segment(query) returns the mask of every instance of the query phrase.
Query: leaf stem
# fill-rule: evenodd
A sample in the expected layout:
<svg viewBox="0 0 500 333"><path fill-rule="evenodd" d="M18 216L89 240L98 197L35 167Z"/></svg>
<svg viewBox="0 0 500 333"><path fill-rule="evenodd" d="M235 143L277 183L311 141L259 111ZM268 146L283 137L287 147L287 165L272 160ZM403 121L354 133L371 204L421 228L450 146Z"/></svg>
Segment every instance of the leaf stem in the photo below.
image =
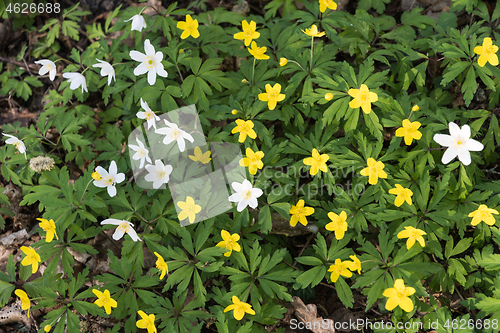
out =
<svg viewBox="0 0 500 333"><path fill-rule="evenodd" d="M313 45L314 37L312 37L311 42L311 52L310 67L310 72L312 71L312 67L313 55Z"/></svg>
<svg viewBox="0 0 500 333"><path fill-rule="evenodd" d="M252 86L254 86L254 76L255 66L256 58L254 57L252 72Z"/></svg>

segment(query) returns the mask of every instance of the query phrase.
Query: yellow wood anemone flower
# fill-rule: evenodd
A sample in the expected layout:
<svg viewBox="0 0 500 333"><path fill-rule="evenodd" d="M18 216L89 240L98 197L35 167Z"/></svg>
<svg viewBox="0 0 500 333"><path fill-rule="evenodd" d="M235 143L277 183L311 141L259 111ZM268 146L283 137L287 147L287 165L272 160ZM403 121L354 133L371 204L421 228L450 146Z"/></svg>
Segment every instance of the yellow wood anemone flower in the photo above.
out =
<svg viewBox="0 0 500 333"><path fill-rule="evenodd" d="M312 25L312 27L308 29L307 28L304 30L300 30L303 32L307 35L313 37L321 37L327 34L325 33L327 32L319 32L317 27L316 25Z"/></svg>
<svg viewBox="0 0 500 333"><path fill-rule="evenodd" d="M358 274L361 274L361 263L359 259L358 259L356 255L352 255L348 256L353 260L351 262L347 261L348 265L348 268L352 271L356 271L357 269Z"/></svg>
<svg viewBox="0 0 500 333"><path fill-rule="evenodd" d="M266 60L270 58L268 55L265 55L266 50L267 52L267 47L257 47L257 45L255 41L253 41L250 48L247 48L249 52L255 59L260 60Z"/></svg>
<svg viewBox="0 0 500 333"><path fill-rule="evenodd" d="M477 210L469 214L468 217L473 217L471 224L471 225L475 226L479 224L479 223L483 221L487 224L491 226L492 226L496 223L494 216L491 214L495 214L498 215L499 213L497 210L488 208L485 204L481 204Z"/></svg>
<svg viewBox="0 0 500 333"><path fill-rule="evenodd" d="M194 21L190 15L186 15L186 20L184 23L183 21L177 22L177 28L184 30L182 34L181 35L181 39L185 39L190 36L194 38L199 38L200 34L198 30L199 23L195 18Z"/></svg>
<svg viewBox="0 0 500 333"><path fill-rule="evenodd" d="M21 302L21 309L24 310L28 310L27 315L28 318L30 318L29 312L31 305L30 300L26 292L25 291L20 289L16 289L15 292L16 295L20 298Z"/></svg>
<svg viewBox="0 0 500 333"><path fill-rule="evenodd" d="M319 0L320 10L321 13L324 13L326 10L328 8L332 10L336 10L337 9L337 5L334 1L330 0Z"/></svg>
<svg viewBox="0 0 500 333"><path fill-rule="evenodd" d="M412 201L411 197L414 193L409 189L403 187L399 184L395 184L396 187L389 190L389 193L397 195L397 196L394 203L397 207L400 207L405 201L410 205L412 205Z"/></svg>
<svg viewBox="0 0 500 333"><path fill-rule="evenodd" d="M210 162L211 158L210 157L211 153L209 150L203 154L200 147L195 147L194 150L194 155L188 155L188 157L192 160L196 162L201 162L202 164L206 164Z"/></svg>
<svg viewBox="0 0 500 333"><path fill-rule="evenodd" d="M279 63L281 67L285 66L288 62L288 60L286 58L282 57L281 59L280 57L280 61Z"/></svg>
<svg viewBox="0 0 500 333"><path fill-rule="evenodd" d="M315 176L320 170L327 173L328 169L326 163L329 159L329 158L328 154L322 154L320 155L317 149L313 148L312 153L312 157L306 158L303 159L303 163L306 165L311 166L310 171L310 175Z"/></svg>
<svg viewBox="0 0 500 333"><path fill-rule="evenodd" d="M325 226L326 230L333 231L335 232L335 236L337 240L339 240L343 238L345 233L348 229L348 225L346 221L347 217L346 211L342 211L339 216L336 214L332 212L328 212L328 216L332 222L329 223Z"/></svg>
<svg viewBox="0 0 500 333"><path fill-rule="evenodd" d="M113 308L117 307L117 302L112 298L111 297L110 293L107 289L102 292L96 289L92 289L92 291L96 296L98 299L94 302L97 306L102 307L104 307L105 311L108 315L111 313L111 309L113 306Z"/></svg>
<svg viewBox="0 0 500 333"><path fill-rule="evenodd" d="M141 310L138 311L139 316L143 319L137 321L136 324L137 328L146 329L147 329L148 333L157 333L157 331L156 327L154 323L155 319L155 315L153 314L148 315Z"/></svg>
<svg viewBox="0 0 500 333"><path fill-rule="evenodd" d="M413 139L418 140L422 137L422 133L417 129L421 127L421 123L417 121L411 123L408 119L404 119L402 123L402 127L398 128L396 131L396 136L399 137L404 137L405 144L407 145L411 145L413 140Z"/></svg>
<svg viewBox="0 0 500 333"><path fill-rule="evenodd" d="M30 247L23 246L19 249L26 255L22 261L21 262L22 266L27 266L32 265L32 274L34 274L38 269L38 265L40 261L41 263L41 259L39 255L34 249Z"/></svg>
<svg viewBox="0 0 500 333"><path fill-rule="evenodd" d="M239 234L236 233L232 235L227 231L226 230L222 230L221 232L221 236L223 240L219 242L216 246L222 248L229 250L229 252L224 253L224 256L229 257L231 254L233 250L237 252L241 252L241 247L237 242L240 238Z"/></svg>
<svg viewBox="0 0 500 333"><path fill-rule="evenodd" d="M232 129L231 133L234 134L240 132L238 142L243 143L248 135L251 139L255 139L257 136L255 131L253 130L254 124L251 120L246 121L241 119L238 119L234 122L236 122L237 126Z"/></svg>
<svg viewBox="0 0 500 333"><path fill-rule="evenodd" d="M306 217L313 214L315 210L311 207L304 207L305 203L303 199L299 200L296 206L292 205L290 211L288 212L292 215L291 218L290 223L292 227L295 227L297 224L299 222L305 226L308 224Z"/></svg>
<svg viewBox="0 0 500 333"><path fill-rule="evenodd" d="M350 264L346 261L342 262L340 259L336 259L334 264L329 266L328 272L332 272L330 278L332 282L336 282L340 276L348 277L352 277L352 272L351 272L347 269Z"/></svg>
<svg viewBox="0 0 500 333"><path fill-rule="evenodd" d="M478 59L478 63L480 67L484 67L487 61L493 66L498 66L499 62L498 57L495 53L499 50L498 46L492 44L492 41L490 37L486 37L488 38L484 38L482 46L477 46L473 49L475 53L480 55Z"/></svg>
<svg viewBox="0 0 500 333"><path fill-rule="evenodd" d="M242 32L237 32L239 33L234 34L234 38L238 40L244 40L244 42L245 46L251 45L250 44L253 39L257 39L260 37L260 33L256 31L256 22L251 20L249 24L246 20L242 20Z"/></svg>
<svg viewBox="0 0 500 333"><path fill-rule="evenodd" d="M406 246L407 244L407 249L409 249L414 245L417 240L423 248L425 245L424 237L423 239L422 235L426 235L426 232L420 229L417 229L413 227L409 226L404 226L405 230L401 231L396 236L400 239L404 238L408 238L407 241Z"/></svg>
<svg viewBox="0 0 500 333"><path fill-rule="evenodd" d="M161 280L164 278L165 274L168 274L168 266L164 259L161 255L156 252L153 253L157 256L156 266L159 271L161 271L160 280Z"/></svg>
<svg viewBox="0 0 500 333"><path fill-rule="evenodd" d="M258 97L260 101L268 102L268 107L270 110L274 110L277 105L277 102L280 102L284 100L286 96L285 94L281 94L281 85L277 82L272 88L270 84L266 84L265 89L266 89L266 93L259 93Z"/></svg>
<svg viewBox="0 0 500 333"><path fill-rule="evenodd" d="M365 114L369 114L371 111L371 103L378 101L378 96L375 92L370 92L368 88L365 84L362 84L360 89L349 89L348 94L354 98L349 104L350 107L354 109L355 108L361 107Z"/></svg>
<svg viewBox="0 0 500 333"><path fill-rule="evenodd" d="M237 296L233 296L232 299L232 304L225 308L223 312L227 312L233 310L234 310L233 315L236 320L240 320L244 317L245 313L247 313L251 315L255 315L255 311L250 307L252 307L250 304L240 301Z"/></svg>
<svg viewBox="0 0 500 333"><path fill-rule="evenodd" d="M363 176L369 176L369 184L373 185L377 184L378 180L378 178L387 178L387 173L382 170L385 166L382 161L377 161L374 159L370 157L367 161L367 167L361 170L360 173Z"/></svg>
<svg viewBox="0 0 500 333"><path fill-rule="evenodd" d="M396 279L395 283L393 288L387 288L382 295L389 298L386 303L386 309L390 311L399 306L406 312L410 312L413 310L414 306L413 302L408 296L415 294L415 289L411 287L404 287L404 279Z"/></svg>
<svg viewBox="0 0 500 333"><path fill-rule="evenodd" d="M239 165L245 167L249 167L249 170L250 174L254 175L257 173L257 169L262 169L263 167L263 163L261 159L264 157L264 153L261 151L254 152L251 148L246 148L246 157L241 159L239 162Z"/></svg>
<svg viewBox="0 0 500 333"><path fill-rule="evenodd" d="M37 218L37 220L41 221L39 224L40 228L42 228L42 230L46 232L46 242L51 242L55 236L58 241L58 238L54 221L52 219L48 220L41 218Z"/></svg>
<svg viewBox="0 0 500 333"><path fill-rule="evenodd" d="M177 206L182 210L178 215L179 220L181 221L187 218L189 218L189 223L194 223L197 214L201 211L201 207L200 205L196 205L194 200L192 197L188 196L187 195L185 203L181 201L177 202Z"/></svg>

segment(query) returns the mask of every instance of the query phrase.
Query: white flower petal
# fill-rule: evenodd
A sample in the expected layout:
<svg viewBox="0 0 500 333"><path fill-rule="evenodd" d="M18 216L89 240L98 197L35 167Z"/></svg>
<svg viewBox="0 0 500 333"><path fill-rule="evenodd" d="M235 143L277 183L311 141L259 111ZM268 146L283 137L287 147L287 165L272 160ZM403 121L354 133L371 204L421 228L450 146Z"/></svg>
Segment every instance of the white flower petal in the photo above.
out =
<svg viewBox="0 0 500 333"><path fill-rule="evenodd" d="M481 151L484 149L484 145L480 142L473 139L468 139L465 145L468 150L471 151Z"/></svg>
<svg viewBox="0 0 500 333"><path fill-rule="evenodd" d="M146 55L150 57L154 57L155 55L155 50L151 43L149 39L146 39L144 43L144 48Z"/></svg>
<svg viewBox="0 0 500 333"><path fill-rule="evenodd" d="M101 180L94 180L93 182L94 186L101 188L103 188L107 187L106 183L105 183L104 179L99 179Z"/></svg>
<svg viewBox="0 0 500 333"><path fill-rule="evenodd" d="M135 76L138 76L146 73L148 70L144 64L142 63L136 67L133 72Z"/></svg>
<svg viewBox="0 0 500 333"><path fill-rule="evenodd" d="M433 138L433 140L442 146L447 147L449 147L453 145L454 144L454 140L452 136L443 134L435 134Z"/></svg>
<svg viewBox="0 0 500 333"><path fill-rule="evenodd" d="M185 144L184 140L182 136L180 136L177 140L177 141L179 148L180 152L184 152L185 148Z"/></svg>
<svg viewBox="0 0 500 333"><path fill-rule="evenodd" d="M235 190L233 191L240 192L244 190L244 185L241 183L236 182L232 182L231 186Z"/></svg>
<svg viewBox="0 0 500 333"><path fill-rule="evenodd" d="M116 183L118 184L124 181L125 180L125 176L124 173L118 173L114 178Z"/></svg>
<svg viewBox="0 0 500 333"><path fill-rule="evenodd" d="M465 165L470 165L471 161L471 159L470 152L465 148L467 147L464 147L458 150L458 157L461 162Z"/></svg>
<svg viewBox="0 0 500 333"><path fill-rule="evenodd" d="M450 122L449 125L449 131L451 136L455 138L459 137L461 132L460 127L456 124L452 122Z"/></svg>
<svg viewBox="0 0 500 333"><path fill-rule="evenodd" d="M114 225L118 225L123 222L123 220L113 219L114 218L111 218L103 220L100 224L103 225L110 224Z"/></svg>
<svg viewBox="0 0 500 333"><path fill-rule="evenodd" d="M252 196L249 200L249 203L248 203L251 208L255 208L259 205L258 204L257 198L253 197Z"/></svg>
<svg viewBox="0 0 500 333"><path fill-rule="evenodd" d="M150 85L154 85L156 81L156 70L154 67L150 69L149 68L147 80Z"/></svg>
<svg viewBox="0 0 500 333"><path fill-rule="evenodd" d="M246 200L241 200L240 202L239 200L237 207L237 211L240 212L244 210L247 206L248 204Z"/></svg>
<svg viewBox="0 0 500 333"><path fill-rule="evenodd" d="M113 185L111 185L107 187L107 191L110 197L112 197L116 196L117 192L116 187Z"/></svg>
<svg viewBox="0 0 500 333"><path fill-rule="evenodd" d="M147 111L152 112L148 104L146 103L148 102L143 101L142 97L140 100L141 106L145 111Z"/></svg>
<svg viewBox="0 0 500 333"><path fill-rule="evenodd" d="M132 226L128 231L128 235L132 238L132 240L136 242L138 241L142 241L138 236L136 232L133 228Z"/></svg>
<svg viewBox="0 0 500 333"><path fill-rule="evenodd" d="M120 228L116 228L116 229L113 235L112 236L112 237L114 240L118 240L122 238L123 237L125 232Z"/></svg>
<svg viewBox="0 0 500 333"><path fill-rule="evenodd" d="M143 62L147 60L147 56L144 54L140 52L133 50L129 52L129 56L134 60L142 63Z"/></svg>
<svg viewBox="0 0 500 333"><path fill-rule="evenodd" d="M97 166L96 169L96 170L101 176L103 178L107 177L109 175L107 171L103 168L101 166Z"/></svg>
<svg viewBox="0 0 500 333"><path fill-rule="evenodd" d="M117 172L117 166L115 161L112 161L109 168L109 174L110 174L114 177L116 176Z"/></svg>
<svg viewBox="0 0 500 333"><path fill-rule="evenodd" d="M447 164L453 160L458 154L458 153L457 149L453 147L449 147L444 153L442 157L442 162L443 164Z"/></svg>
<svg viewBox="0 0 500 333"><path fill-rule="evenodd" d="M463 125L461 129L461 134L460 136L465 139L469 139L471 136L471 131L469 126L467 125Z"/></svg>

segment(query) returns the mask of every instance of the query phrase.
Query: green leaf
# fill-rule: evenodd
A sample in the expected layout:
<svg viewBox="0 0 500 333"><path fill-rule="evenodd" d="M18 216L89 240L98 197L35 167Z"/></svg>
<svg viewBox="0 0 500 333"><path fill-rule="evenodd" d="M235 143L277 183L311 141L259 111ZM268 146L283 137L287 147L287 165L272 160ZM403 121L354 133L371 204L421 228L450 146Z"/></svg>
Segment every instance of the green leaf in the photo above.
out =
<svg viewBox="0 0 500 333"><path fill-rule="evenodd" d="M339 277L337 281L335 282L335 286L337 293L337 295L342 302L345 307L350 308L351 308L354 303L354 300L353 295L351 289L347 283L345 281L343 277Z"/></svg>

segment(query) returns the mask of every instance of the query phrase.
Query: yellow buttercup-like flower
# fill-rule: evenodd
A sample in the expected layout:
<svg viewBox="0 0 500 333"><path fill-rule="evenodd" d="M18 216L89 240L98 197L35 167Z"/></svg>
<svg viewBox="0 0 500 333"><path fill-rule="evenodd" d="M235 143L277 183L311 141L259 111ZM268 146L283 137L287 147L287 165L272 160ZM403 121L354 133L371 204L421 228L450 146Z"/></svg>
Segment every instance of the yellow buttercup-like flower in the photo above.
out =
<svg viewBox="0 0 500 333"><path fill-rule="evenodd" d="M202 152L200 148L201 147L195 147L194 150L194 155L188 155L188 157L192 160L196 162L197 161L201 162L202 164L206 164L210 162L211 158L210 159L211 152L208 150L207 152L203 153Z"/></svg>
<svg viewBox="0 0 500 333"><path fill-rule="evenodd" d="M369 176L369 184L373 185L377 184L378 180L378 178L387 178L387 174L382 169L386 166L380 161L376 161L376 160L372 158L368 158L367 163L367 167L361 170L360 173L363 176Z"/></svg>
<svg viewBox="0 0 500 333"><path fill-rule="evenodd" d="M348 256L354 261L351 262L347 261L348 267L351 271L356 271L357 269L358 274L361 274L361 264L360 260L355 256L357 255L352 255Z"/></svg>
<svg viewBox="0 0 500 333"><path fill-rule="evenodd" d="M326 93L324 97L325 99L325 100L329 101L333 99L333 93Z"/></svg>
<svg viewBox="0 0 500 333"><path fill-rule="evenodd" d="M30 317L29 312L31 305L29 298L27 294L24 290L18 289L17 290L16 288L15 293L20 299L21 301L21 309L24 310L28 310L27 315L28 319Z"/></svg>
<svg viewBox="0 0 500 333"><path fill-rule="evenodd" d="M92 173L92 178L95 180L101 180L102 178L102 177L97 171Z"/></svg>
<svg viewBox="0 0 500 333"><path fill-rule="evenodd" d="M350 265L349 262L343 262L339 259L336 259L334 264L329 266L328 272L332 272L330 277L332 282L336 282L341 275L345 277L352 277L352 273L347 269Z"/></svg>
<svg viewBox="0 0 500 333"><path fill-rule="evenodd" d="M255 41L253 41L251 45L251 48L248 48L249 53L255 57L255 59L260 60L266 60L270 58L267 54L266 56L265 53L267 49L267 47L257 47L257 45Z"/></svg>
<svg viewBox="0 0 500 333"><path fill-rule="evenodd" d="M157 331L156 327L154 323L155 319L155 315L153 314L148 315L141 310L139 310L138 313L142 319L137 321L136 324L137 328L146 329L147 329L148 333L157 333Z"/></svg>
<svg viewBox="0 0 500 333"><path fill-rule="evenodd" d="M332 222L329 223L325 226L326 230L333 231L335 232L335 236L337 240L343 239L345 232L348 228L348 225L346 221L347 217L346 211L342 211L339 216L336 214L332 212L328 212L328 216Z"/></svg>
<svg viewBox="0 0 500 333"><path fill-rule="evenodd" d="M258 97L260 101L268 102L268 107L270 110L274 110L277 104L277 102L283 101L287 95L279 93L281 92L281 85L277 82L272 88L270 84L266 84L265 89L266 89L266 93L259 93Z"/></svg>
<svg viewBox="0 0 500 333"><path fill-rule="evenodd" d="M399 306L406 312L411 312L414 307L413 303L408 296L415 294L415 289L411 287L404 287L404 279L396 279L395 283L393 288L387 288L382 295L389 298L386 303L386 309L390 311Z"/></svg>
<svg viewBox="0 0 500 333"><path fill-rule="evenodd" d="M337 5L334 1L330 0L319 0L320 8L320 12L324 13L326 10L328 8L332 10L336 10L337 9Z"/></svg>
<svg viewBox="0 0 500 333"><path fill-rule="evenodd" d="M182 34L181 35L181 39L185 39L190 36L194 38L199 38L200 34L198 30L199 23L195 18L194 21L190 15L186 15L186 20L184 23L183 21L177 22L177 28L184 30Z"/></svg>
<svg viewBox="0 0 500 333"><path fill-rule="evenodd" d="M26 255L22 261L21 260L21 264L24 266L32 265L32 274L33 274L37 271L38 267L38 263L42 261L39 255L34 249L30 247L22 246L21 248L22 252Z"/></svg>
<svg viewBox="0 0 500 333"><path fill-rule="evenodd" d="M254 151L250 148L246 148L246 157L241 159L239 162L239 166L249 167L249 170L250 174L255 175L257 171L257 169L262 169L264 163L260 160L264 157L264 153L262 151L252 152Z"/></svg>
<svg viewBox="0 0 500 333"><path fill-rule="evenodd" d="M280 63L279 63L281 67L285 66L288 62L289 61L285 58L283 57L281 58L280 59Z"/></svg>
<svg viewBox="0 0 500 333"><path fill-rule="evenodd" d="M260 37L260 33L256 31L256 22L252 21L251 20L249 24L246 20L242 20L242 30L244 31L235 34L233 38L240 40L244 40L244 42L245 46L251 45L250 44L253 39L257 39Z"/></svg>
<svg viewBox="0 0 500 333"><path fill-rule="evenodd" d="M309 29L306 28L304 32L304 30L300 30L303 32L307 35L313 37L321 37L325 35L327 33L325 32L319 32L317 26L315 25L311 25L313 26Z"/></svg>
<svg viewBox="0 0 500 333"><path fill-rule="evenodd" d="M238 110L234 109L230 112L234 115L236 115L238 112Z"/></svg>
<svg viewBox="0 0 500 333"><path fill-rule="evenodd" d="M219 242L216 246L222 248L229 250L229 252L224 253L224 256L229 257L231 254L233 250L237 252L241 252L241 246L237 243L240 238L240 236L236 233L232 235L227 231L226 230L222 230L221 232L221 236L223 240Z"/></svg>
<svg viewBox="0 0 500 333"><path fill-rule="evenodd" d="M421 123L417 121L411 123L408 119L404 119L402 123L402 127L398 128L396 131L396 136L399 137L404 137L405 144L407 145L411 145L413 140L413 139L418 140L422 137L422 133L417 129L421 127Z"/></svg>
<svg viewBox="0 0 500 333"><path fill-rule="evenodd" d="M240 320L244 317L245 313L247 313L251 315L255 315L255 311L250 307L252 307L250 304L240 301L237 296L233 296L232 299L232 304L225 308L223 312L227 312L233 310L234 310L233 316L234 315L235 320Z"/></svg>
<svg viewBox="0 0 500 333"><path fill-rule="evenodd" d="M52 219L48 220L41 218L37 218L37 220L41 221L39 225L46 233L46 242L51 242L53 239L55 234L56 239L58 240L58 238L54 221Z"/></svg>
<svg viewBox="0 0 500 333"><path fill-rule="evenodd" d="M473 217L471 224L471 225L475 226L481 222L482 221L491 226L492 226L496 223L494 216L491 214L499 214L498 210L488 208L485 204L481 204L477 210L469 214L468 217Z"/></svg>
<svg viewBox="0 0 500 333"><path fill-rule="evenodd" d="M480 67L484 67L487 61L493 66L498 66L499 62L498 57L495 53L499 50L498 46L492 44L492 41L490 37L486 37L488 38L484 38L482 46L477 46L473 49L475 53L480 55L478 59L478 63Z"/></svg>
<svg viewBox="0 0 500 333"><path fill-rule="evenodd" d="M168 266L164 259L161 255L156 252L153 253L158 257L156 263L156 265L157 269L161 271L160 280L161 280L164 278L165 274L168 274Z"/></svg>
<svg viewBox="0 0 500 333"><path fill-rule="evenodd" d="M107 289L102 292L96 289L92 289L92 291L96 296L98 299L94 302L97 306L102 307L104 307L105 311L108 315L111 313L111 309L113 306L113 308L117 307L117 302L112 298L111 297L110 293Z"/></svg>
<svg viewBox="0 0 500 333"><path fill-rule="evenodd" d="M397 207L400 207L405 201L410 205L412 205L412 201L411 197L414 193L409 189L403 187L399 184L395 184L396 188L393 188L388 191L390 192L388 193L397 195L397 196L394 203Z"/></svg>
<svg viewBox="0 0 500 333"><path fill-rule="evenodd" d="M310 170L310 174L314 176L315 175L320 171L327 172L328 170L326 163L329 159L329 156L326 154L319 154L318 150L314 148L312 151L312 157L306 158L303 159L303 163L306 165L311 166Z"/></svg>
<svg viewBox="0 0 500 333"><path fill-rule="evenodd" d="M418 105L414 105L412 108L412 111L415 112L419 110L419 106Z"/></svg>
<svg viewBox="0 0 500 333"><path fill-rule="evenodd" d="M50 332L50 331L52 327L51 325L45 325L44 328L45 333L46 332Z"/></svg>
<svg viewBox="0 0 500 333"><path fill-rule="evenodd" d="M305 203L303 199L299 200L296 206L292 205L290 211L288 212L292 215L291 218L290 223L292 227L295 227L298 222L299 222L305 226L306 226L308 222L307 221L306 216L312 215L315 211L314 208L310 207L304 207Z"/></svg>
<svg viewBox="0 0 500 333"><path fill-rule="evenodd" d="M407 245L407 249L409 249L414 245L417 240L423 248L425 245L424 237L423 239L422 235L426 235L426 232L422 230L409 226L405 226L405 230L399 232L397 235L398 238L408 238L406 245Z"/></svg>
<svg viewBox="0 0 500 333"><path fill-rule="evenodd" d="M194 223L195 219L195 215L199 213L201 211L201 207L200 205L196 205L194 200L192 197L188 196L187 195L185 203L181 201L177 202L177 206L182 210L179 214L178 217L180 221L185 220L183 219L189 218L189 223Z"/></svg>
<svg viewBox="0 0 500 333"><path fill-rule="evenodd" d="M232 129L231 133L234 134L240 132L238 142L243 143L248 135L251 139L255 139L257 136L255 131L253 130L254 124L251 120L245 121L241 119L238 119L234 122L236 122L237 126Z"/></svg>
<svg viewBox="0 0 500 333"><path fill-rule="evenodd" d="M354 98L349 104L350 107L354 109L355 108L361 107L364 113L369 114L371 111L371 103L378 101L378 96L375 92L370 92L368 88L365 84L362 84L360 89L349 89L348 94Z"/></svg>

